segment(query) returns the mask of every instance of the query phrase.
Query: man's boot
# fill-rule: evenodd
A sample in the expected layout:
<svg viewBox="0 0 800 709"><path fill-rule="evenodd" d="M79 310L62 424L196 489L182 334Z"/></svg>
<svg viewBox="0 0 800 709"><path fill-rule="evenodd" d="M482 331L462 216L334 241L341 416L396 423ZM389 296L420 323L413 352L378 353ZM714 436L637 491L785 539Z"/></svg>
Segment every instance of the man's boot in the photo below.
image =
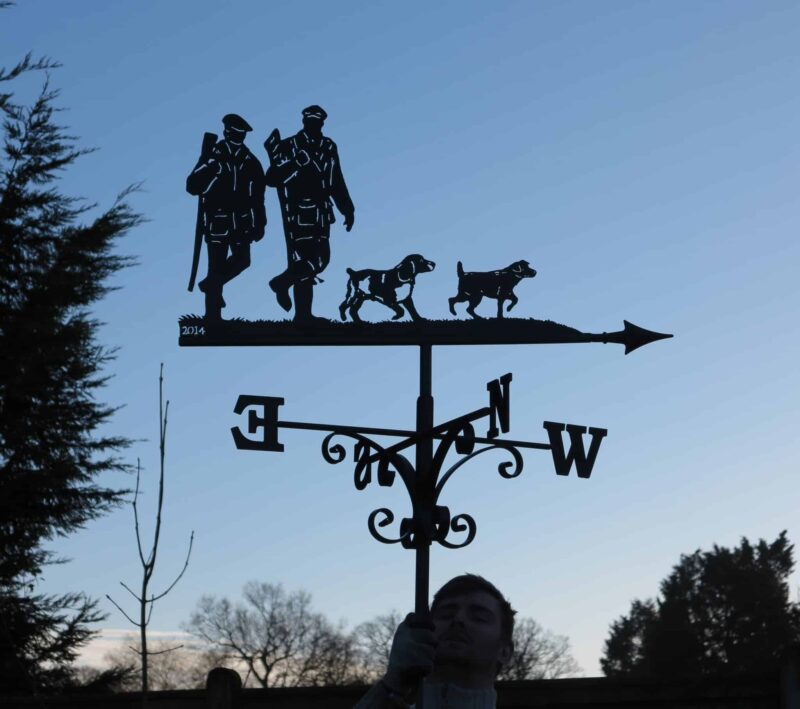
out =
<svg viewBox="0 0 800 709"><path fill-rule="evenodd" d="M289 289L291 286L291 275L287 272L283 272L269 281L269 286L275 294L279 305L287 312L291 310L292 306L292 301L289 294Z"/></svg>
<svg viewBox="0 0 800 709"><path fill-rule="evenodd" d="M211 292L205 292L205 320L208 322L218 322L222 320L221 311L225 304L221 293Z"/></svg>
<svg viewBox="0 0 800 709"><path fill-rule="evenodd" d="M208 283L208 276L200 281L199 281L197 285L199 290L205 294L207 294L206 299L206 306L208 309L208 295L209 293L213 295L216 288ZM218 297L221 309L227 306L222 295L221 288L218 295Z"/></svg>
<svg viewBox="0 0 800 709"><path fill-rule="evenodd" d="M294 318L295 322L310 324L311 323L323 323L328 321L324 318L313 316L311 311L313 299L313 280L309 279L294 285L295 309L295 314Z"/></svg>

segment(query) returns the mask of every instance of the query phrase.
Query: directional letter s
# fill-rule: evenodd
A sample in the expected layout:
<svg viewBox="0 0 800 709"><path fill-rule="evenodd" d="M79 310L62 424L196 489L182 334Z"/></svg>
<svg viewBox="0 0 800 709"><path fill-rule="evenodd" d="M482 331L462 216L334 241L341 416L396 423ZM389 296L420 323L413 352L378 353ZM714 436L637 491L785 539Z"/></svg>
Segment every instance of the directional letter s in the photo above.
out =
<svg viewBox="0 0 800 709"><path fill-rule="evenodd" d="M591 474L602 440L607 434L607 430L599 428L587 428L582 426L545 421L542 426L547 430L556 473L564 476L568 475L574 462L578 477L583 478L589 478ZM565 454L562 436L564 429L568 433L570 440L569 451ZM583 436L588 431L591 436L591 441L587 455L584 449Z"/></svg>

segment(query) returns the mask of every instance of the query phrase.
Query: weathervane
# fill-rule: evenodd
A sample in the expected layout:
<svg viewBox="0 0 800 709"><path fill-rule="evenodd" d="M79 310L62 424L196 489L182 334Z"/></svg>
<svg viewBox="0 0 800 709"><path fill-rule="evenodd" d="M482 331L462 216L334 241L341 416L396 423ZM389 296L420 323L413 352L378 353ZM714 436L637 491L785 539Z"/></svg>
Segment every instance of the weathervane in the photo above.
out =
<svg viewBox="0 0 800 709"><path fill-rule="evenodd" d="M428 613L429 577L429 549L433 541L451 549L466 547L473 541L476 531L475 519L467 513L452 514L447 506L438 503L446 483L457 470L483 452L503 450L511 459L498 464L498 473L505 478L515 478L524 470L520 448L550 450L557 475L568 475L574 465L579 478L590 477L606 429L544 421L548 444L498 438L500 432L509 433L511 372L487 383L488 405L440 424L434 424L434 401L431 391L432 345L420 345L420 389L417 401L417 418L415 431L281 420L278 413L285 400L281 397L240 395L233 410L237 415L248 411L246 436L238 426L230 428L236 447L241 450L284 452L278 436L280 428L328 432L322 443L322 454L327 463L338 464L347 459L347 448L336 438L350 438L353 442L354 486L360 491L376 480L379 486L392 487L398 475L409 494L413 516L401 518L397 537L387 537L378 530L392 524L396 517L390 509L382 507L373 511L368 517L368 528L374 539L386 544L400 543L403 547L416 550L415 613ZM485 418L488 427L485 436L476 435L475 425ZM375 440L375 436L401 439L392 445L382 445ZM445 469L445 462L452 449L461 457ZM459 543L448 540L449 532L467 533ZM414 464L402 452L412 447L416 449ZM566 450L562 436L566 430L569 440ZM584 445L584 436L590 436L588 451Z"/></svg>
<svg viewBox="0 0 800 709"><path fill-rule="evenodd" d="M283 452L278 431L289 428L325 432L321 454L328 463L339 464L348 459L347 439L351 440L355 487L360 491L376 480L379 486L391 487L399 476L409 495L412 515L401 518L394 537L381 532L394 523L396 514L382 506L368 516L368 530L376 540L416 551L415 613L428 614L430 546L435 542L450 549L466 547L476 536L476 521L466 512L453 513L440 500L445 485L457 470L483 453L498 449L508 456L497 468L502 478L515 478L523 471L522 449L550 450L556 473L566 477L574 467L579 478L590 478L606 429L545 421L546 443L499 438L510 431L510 372L487 383L488 405L443 423L435 424L432 390L432 349L434 345L579 343L596 342L624 344L626 354L646 344L672 335L655 333L625 321L622 331L589 334L548 320L508 317L508 312L519 302L514 288L538 274L525 259L498 270L465 271L461 262L456 263L457 293L448 300L450 314L457 317L456 306L465 302L469 319L429 320L420 315L413 299L417 278L431 279L436 265L418 253L405 256L391 269L345 269L343 298L335 320L312 314L313 289L330 260L330 229L335 220L333 205L343 216L347 232L354 224L354 206L345 183L336 145L321 132L327 113L319 105L303 109L303 130L284 140L275 129L263 143L270 163L265 176L259 162L243 144L250 125L236 113L224 116L224 139L206 132L198 162L187 180L187 191L198 197L198 217L189 290L193 289L203 239L208 251L208 275L198 285L206 298L204 316L184 316L179 320L180 346L409 345L419 346L419 389L414 430L405 430L283 420L280 416L281 397L243 394L236 399L235 414L247 414L245 432L238 425L230 430L239 450ZM223 320L223 286L250 265L250 244L263 238L265 229L264 189L268 186L277 189L287 250L287 267L267 282L281 309L295 312L291 320ZM385 306L392 321L364 322L358 313L367 299ZM484 318L475 311L484 298L496 300L496 317ZM475 432L480 421L486 425L485 436ZM387 445L375 440L387 438L395 441ZM414 462L405 453L414 447ZM465 535L454 542L450 533Z"/></svg>

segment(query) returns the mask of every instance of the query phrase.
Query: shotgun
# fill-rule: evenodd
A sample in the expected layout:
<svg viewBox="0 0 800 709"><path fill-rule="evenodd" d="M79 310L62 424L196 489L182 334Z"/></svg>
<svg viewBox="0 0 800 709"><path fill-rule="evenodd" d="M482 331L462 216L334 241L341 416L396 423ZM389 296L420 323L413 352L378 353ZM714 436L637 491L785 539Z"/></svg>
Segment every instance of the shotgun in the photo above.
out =
<svg viewBox="0 0 800 709"><path fill-rule="evenodd" d="M192 264L188 289L191 293L194 287L199 263L199 260L203 237L203 195L198 195L198 206ZM203 138L201 149L201 160L207 157L219 138L215 133L205 132Z"/></svg>

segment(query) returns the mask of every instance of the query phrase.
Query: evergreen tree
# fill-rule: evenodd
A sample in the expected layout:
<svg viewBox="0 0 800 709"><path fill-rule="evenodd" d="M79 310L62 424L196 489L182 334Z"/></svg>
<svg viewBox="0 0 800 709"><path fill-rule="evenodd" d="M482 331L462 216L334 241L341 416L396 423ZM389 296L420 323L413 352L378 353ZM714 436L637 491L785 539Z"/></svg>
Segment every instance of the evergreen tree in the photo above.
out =
<svg viewBox="0 0 800 709"><path fill-rule="evenodd" d="M44 547L49 540L73 532L118 504L124 491L105 488L98 480L102 473L126 469L118 455L130 441L99 432L115 411L95 399L106 380L101 371L115 352L97 343L99 323L90 315L90 307L109 291L108 278L132 261L113 252L116 241L141 220L126 202L127 190L108 210L91 220L87 214L94 206L58 191L57 176L85 153L55 120L57 92L45 80L37 98L29 105L16 104L13 91L0 92L0 113L3 117L4 149L0 158L0 687L3 693L37 693L57 689L70 681L71 665L79 649L92 635L88 625L101 619L95 602L80 593L49 595L35 592L35 582L46 564L59 561ZM0 89L58 65L47 59L34 61L30 54L11 69L0 69Z"/></svg>
<svg viewBox="0 0 800 709"><path fill-rule="evenodd" d="M683 557L661 584L661 596L655 600L633 602L630 614L619 619L612 624L601 665L607 676L635 676L684 677L696 675L719 675L775 671L782 651L789 645L800 641L800 605L790 600L788 578L793 568L793 549L784 530L772 544L761 539L755 546L743 537L739 546L732 549L716 546L709 552L696 551Z"/></svg>

